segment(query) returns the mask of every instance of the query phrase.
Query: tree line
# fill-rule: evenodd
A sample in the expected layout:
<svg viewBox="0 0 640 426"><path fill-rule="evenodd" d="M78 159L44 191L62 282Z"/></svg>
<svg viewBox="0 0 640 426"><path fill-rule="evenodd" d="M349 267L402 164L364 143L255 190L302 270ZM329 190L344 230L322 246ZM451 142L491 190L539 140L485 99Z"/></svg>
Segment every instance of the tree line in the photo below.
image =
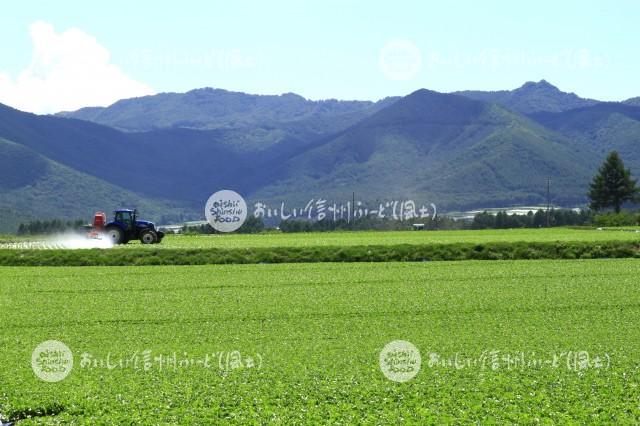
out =
<svg viewBox="0 0 640 426"><path fill-rule="evenodd" d="M485 212L479 213L475 215L470 225L470 229L497 229L520 228L539 228L549 226L582 226L591 224L594 217L594 213L586 210L577 211L564 209L553 209L549 210L548 215L546 210L539 209L536 212L530 211L526 214L509 214L503 211L496 214Z"/></svg>

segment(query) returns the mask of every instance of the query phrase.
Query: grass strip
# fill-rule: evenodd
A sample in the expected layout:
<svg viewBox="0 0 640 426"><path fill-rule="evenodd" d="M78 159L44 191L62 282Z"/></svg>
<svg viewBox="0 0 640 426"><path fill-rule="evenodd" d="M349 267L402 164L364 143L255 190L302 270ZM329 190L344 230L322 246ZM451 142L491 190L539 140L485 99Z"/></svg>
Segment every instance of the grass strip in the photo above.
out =
<svg viewBox="0 0 640 426"><path fill-rule="evenodd" d="M183 249L106 250L102 249L60 250L0 250L0 266L116 266L234 264L337 262L440 261L485 260L633 258L640 258L640 241L609 241L605 242L537 242L533 243L519 242L466 243L416 245L390 245L294 247L234 248L221 249L213 248Z"/></svg>

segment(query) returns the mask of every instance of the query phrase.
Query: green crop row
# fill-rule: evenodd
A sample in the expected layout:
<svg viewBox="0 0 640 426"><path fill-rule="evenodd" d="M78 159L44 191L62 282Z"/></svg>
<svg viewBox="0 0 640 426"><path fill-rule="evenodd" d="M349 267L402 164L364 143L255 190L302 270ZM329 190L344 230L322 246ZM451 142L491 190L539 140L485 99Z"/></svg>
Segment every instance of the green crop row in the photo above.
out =
<svg viewBox="0 0 640 426"><path fill-rule="evenodd" d="M496 242L481 244L469 243L414 245L393 245L294 247L271 247L212 249L176 249L162 248L138 250L107 250L101 249L65 250L0 250L0 266L115 266L235 264L340 262L435 261L544 259L573 259L628 258L640 257L640 241L610 241L606 242L539 242L535 243L515 242Z"/></svg>
<svg viewBox="0 0 640 426"><path fill-rule="evenodd" d="M524 242L538 242L577 241L592 242L615 241L640 241L640 235L635 228L624 228L613 230L599 230L591 228L544 228L540 229L520 229L432 231L366 231L344 232L286 233L255 234L249 235L236 234L198 235L168 235L159 246L151 246L155 248L233 248L278 247L355 246L386 245L400 245L405 244L418 245L463 243ZM140 248L141 244L134 242L126 246L117 248L128 249Z"/></svg>

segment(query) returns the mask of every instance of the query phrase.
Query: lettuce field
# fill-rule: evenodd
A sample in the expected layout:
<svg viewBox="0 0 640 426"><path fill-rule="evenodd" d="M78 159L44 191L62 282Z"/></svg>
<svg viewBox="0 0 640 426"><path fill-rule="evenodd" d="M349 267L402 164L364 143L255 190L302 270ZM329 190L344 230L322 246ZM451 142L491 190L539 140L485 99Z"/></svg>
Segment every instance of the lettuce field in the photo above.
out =
<svg viewBox="0 0 640 426"><path fill-rule="evenodd" d="M244 248L267 247L308 247L386 245L408 244L412 245L435 244L505 242L543 242L566 241L594 242L615 241L640 241L640 231L634 228L624 229L599 230L590 228L581 229L561 228L543 228L541 229L510 229L443 231L418 232L414 231L374 231L340 232L245 234L190 235L171 235L159 245L152 248ZM133 241L127 248L148 247Z"/></svg>
<svg viewBox="0 0 640 426"><path fill-rule="evenodd" d="M330 263L109 267L0 267L1 332L0 341L0 418L22 424L243 423L435 423L637 423L640 419L640 261L633 259L555 260L376 263ZM403 382L391 380L383 371L380 353L387 344L399 340L410 342L419 350L421 365L412 379ZM71 356L64 376L57 381L45 381L36 372L34 351L41 343L53 340L65 344Z"/></svg>

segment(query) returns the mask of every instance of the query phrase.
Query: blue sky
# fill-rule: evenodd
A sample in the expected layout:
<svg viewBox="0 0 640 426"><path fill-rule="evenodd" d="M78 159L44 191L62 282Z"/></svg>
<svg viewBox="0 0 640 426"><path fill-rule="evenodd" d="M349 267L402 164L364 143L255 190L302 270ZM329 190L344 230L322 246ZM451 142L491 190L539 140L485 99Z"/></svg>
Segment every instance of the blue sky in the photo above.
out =
<svg viewBox="0 0 640 426"><path fill-rule="evenodd" d="M110 102L114 96L123 97L166 91L183 91L206 86L263 94L298 93L308 98L373 99L406 94L422 87L445 92L466 89L494 90L516 88L526 81L545 79L566 91L603 100L620 100L640 95L640 61L638 54L640 2L633 0L605 1L468 1L446 2L410 1L196 1L184 0L167 6L151 1L70 1L48 2L22 0L3 6L0 23L0 102L39 112ZM52 43L46 41L73 28L79 31ZM95 44L72 42L83 34L95 38ZM95 56L96 64L88 66L82 58ZM98 75L80 84L82 73ZM40 34L40 47L34 50L34 34ZM90 53L97 49L109 56ZM66 51L60 58L55 55L61 50ZM50 98L39 99L45 91Z"/></svg>

